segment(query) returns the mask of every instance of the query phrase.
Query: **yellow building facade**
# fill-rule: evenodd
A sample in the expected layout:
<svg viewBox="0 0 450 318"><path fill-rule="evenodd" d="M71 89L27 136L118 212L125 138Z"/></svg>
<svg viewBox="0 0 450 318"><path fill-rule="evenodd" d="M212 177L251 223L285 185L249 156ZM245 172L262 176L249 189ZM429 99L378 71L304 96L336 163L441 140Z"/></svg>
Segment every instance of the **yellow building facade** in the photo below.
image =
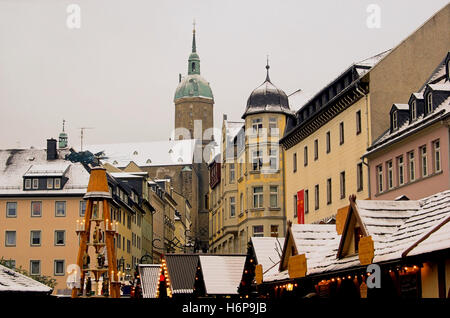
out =
<svg viewBox="0 0 450 318"><path fill-rule="evenodd" d="M284 169L284 153L279 141L286 124L287 118L292 116L286 94L272 84L267 73L266 81L252 92L247 102L247 107L243 116L244 122L236 122L228 121L225 115L222 127L222 140L221 153L210 165L210 193L209 197L210 213L210 251L214 253L246 253L248 240L253 236L278 236L283 237L285 233Z"/></svg>

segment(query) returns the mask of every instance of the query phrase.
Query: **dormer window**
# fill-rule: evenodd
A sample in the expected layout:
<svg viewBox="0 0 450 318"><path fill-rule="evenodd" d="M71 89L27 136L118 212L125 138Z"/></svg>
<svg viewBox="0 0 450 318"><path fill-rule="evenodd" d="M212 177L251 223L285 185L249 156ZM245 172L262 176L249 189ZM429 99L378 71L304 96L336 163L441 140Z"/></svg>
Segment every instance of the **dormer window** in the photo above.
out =
<svg viewBox="0 0 450 318"><path fill-rule="evenodd" d="M60 189L61 187L61 179L59 178L55 178L54 181L54 189Z"/></svg>
<svg viewBox="0 0 450 318"><path fill-rule="evenodd" d="M25 189L31 189L31 179L25 179Z"/></svg>
<svg viewBox="0 0 450 318"><path fill-rule="evenodd" d="M47 189L53 189L54 183L53 181L55 180L52 178L48 178L47 181Z"/></svg>
<svg viewBox="0 0 450 318"><path fill-rule="evenodd" d="M433 108L432 101L432 93L430 92L427 96L427 114L432 112Z"/></svg>
<svg viewBox="0 0 450 318"><path fill-rule="evenodd" d="M416 120L417 116L417 105L415 99L413 102L412 100L411 107L411 119L412 121Z"/></svg>
<svg viewBox="0 0 450 318"><path fill-rule="evenodd" d="M39 185L39 180L37 179L32 179L32 188L34 189L38 189Z"/></svg>
<svg viewBox="0 0 450 318"><path fill-rule="evenodd" d="M394 111L392 114L392 129L395 130L398 128L398 115L397 111Z"/></svg>

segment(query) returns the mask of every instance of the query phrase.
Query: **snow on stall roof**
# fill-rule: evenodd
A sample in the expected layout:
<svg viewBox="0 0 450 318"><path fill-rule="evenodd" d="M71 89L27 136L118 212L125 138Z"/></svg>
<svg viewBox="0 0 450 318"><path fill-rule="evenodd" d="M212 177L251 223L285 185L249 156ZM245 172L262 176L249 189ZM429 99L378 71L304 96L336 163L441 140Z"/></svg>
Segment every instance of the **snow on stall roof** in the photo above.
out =
<svg viewBox="0 0 450 318"><path fill-rule="evenodd" d="M247 255L200 255L199 258L206 290L206 293L210 295L229 295L238 294L238 288L240 284L243 272L246 256Z"/></svg>
<svg viewBox="0 0 450 318"><path fill-rule="evenodd" d="M37 176L48 175L48 173L42 174L45 171L60 171L64 171L64 176L69 178L62 189L46 190L33 190L32 193L36 195L39 194L45 195L58 194L85 194L89 180L89 174L82 164L69 162L63 159L47 160L46 149L11 149L9 150L0 150L0 195L13 195L30 193L32 192L23 190L23 177L30 169L38 173L29 175ZM64 157L65 152L60 151L58 156ZM56 172L51 172L50 175L52 175Z"/></svg>
<svg viewBox="0 0 450 318"><path fill-rule="evenodd" d="M442 250L446 249L450 249L450 221L446 220L448 221L436 231L432 232L431 235L420 243L410 251L407 255L410 256L428 253L429 252ZM425 233L429 235L429 232Z"/></svg>
<svg viewBox="0 0 450 318"><path fill-rule="evenodd" d="M17 272L2 265L0 265L0 292L30 292L48 294L52 292L52 288L41 283L31 278Z"/></svg>
<svg viewBox="0 0 450 318"><path fill-rule="evenodd" d="M267 271L279 263L284 243L285 238L267 237L251 237L251 240L256 257L257 264L261 264L263 268L263 272Z"/></svg>
<svg viewBox="0 0 450 318"><path fill-rule="evenodd" d="M157 166L180 165L187 165L193 163L194 152L197 141L193 139L185 139L183 140L153 141L149 142L125 143L89 145L85 148L93 153L104 152L105 158L101 160L117 167L125 167L132 161L139 166Z"/></svg>
<svg viewBox="0 0 450 318"><path fill-rule="evenodd" d="M161 264L139 264L139 273L141 278L141 282L143 298L156 298L157 288L158 290L158 285L160 277L160 272Z"/></svg>
<svg viewBox="0 0 450 318"><path fill-rule="evenodd" d="M374 242L375 252L373 263L376 263L400 259L403 252L405 251L416 242L425 234L446 218L450 216L450 190L448 190L420 200L397 201L356 200L358 210L365 225ZM307 273L314 274L345 269L360 266L359 259L357 255L336 259L340 238L331 242L325 250L324 256L320 261L316 262L314 267ZM436 245L427 244L428 247L422 249L428 252L444 248L448 243L441 243ZM434 239L442 235L442 231L438 231Z"/></svg>

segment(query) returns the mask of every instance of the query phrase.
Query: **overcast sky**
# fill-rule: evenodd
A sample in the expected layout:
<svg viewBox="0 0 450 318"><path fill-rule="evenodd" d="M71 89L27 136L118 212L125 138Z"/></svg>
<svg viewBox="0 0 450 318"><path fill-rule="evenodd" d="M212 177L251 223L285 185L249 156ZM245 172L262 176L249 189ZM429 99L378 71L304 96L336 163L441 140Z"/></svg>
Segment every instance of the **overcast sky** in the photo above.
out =
<svg viewBox="0 0 450 318"><path fill-rule="evenodd" d="M270 74L272 82L289 94L301 87L305 95L311 95L333 79L351 64L395 46L446 4L448 0L416 1L406 0L388 1L372 0L326 1L206 0L202 1L96 0L0 0L0 148L44 147L46 138L56 138L61 130L63 117L67 122L69 144L78 149L80 144L80 127L93 127L85 132L85 144L167 140L174 125L174 110L173 97L178 81L178 73L187 74L187 59L191 50L192 32L192 20L196 19L197 51L201 60L201 75L210 82L215 99L215 125L220 127L223 114L227 113L230 120L241 120L249 93L265 80L266 54L270 59ZM81 28L72 30L67 27L67 6L76 3L81 9ZM369 28L367 7L373 3L380 7L380 28ZM302 105L290 105L295 110Z"/></svg>

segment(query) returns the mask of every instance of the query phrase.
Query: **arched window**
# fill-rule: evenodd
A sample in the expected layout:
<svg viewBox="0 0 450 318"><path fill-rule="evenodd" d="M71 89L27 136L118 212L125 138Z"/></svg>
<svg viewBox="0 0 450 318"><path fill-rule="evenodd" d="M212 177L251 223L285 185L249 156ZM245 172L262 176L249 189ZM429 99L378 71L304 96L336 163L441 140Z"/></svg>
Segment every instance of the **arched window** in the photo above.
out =
<svg viewBox="0 0 450 318"><path fill-rule="evenodd" d="M191 67L192 71L194 72L196 68L195 67L195 62L192 62Z"/></svg>

